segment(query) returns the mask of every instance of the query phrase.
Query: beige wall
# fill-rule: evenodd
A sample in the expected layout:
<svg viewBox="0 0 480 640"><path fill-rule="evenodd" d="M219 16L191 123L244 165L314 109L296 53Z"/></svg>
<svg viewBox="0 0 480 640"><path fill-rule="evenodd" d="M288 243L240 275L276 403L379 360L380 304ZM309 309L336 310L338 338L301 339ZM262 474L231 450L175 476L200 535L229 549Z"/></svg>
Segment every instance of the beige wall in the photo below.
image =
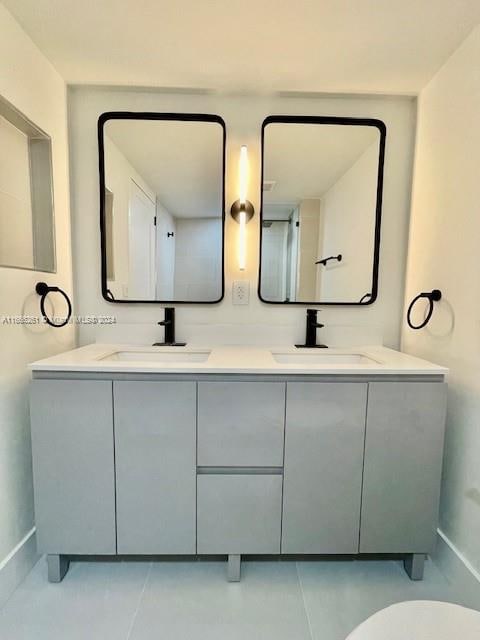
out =
<svg viewBox="0 0 480 640"><path fill-rule="evenodd" d="M43 280L59 286L72 293L70 237L68 157L66 123L66 89L62 79L0 3L0 94L49 135L52 141L56 236L57 274L42 274L34 271L0 268L0 316L39 315L38 297L34 292L36 282ZM32 529L34 523L28 395L29 373L27 363L69 349L74 345L74 330L71 326L61 329L4 324L0 322L0 482L1 491L0 506L0 563ZM0 578L0 600L5 595ZM79 268L85 269L89 266L80 261ZM63 309L59 306L56 310L60 316Z"/></svg>
<svg viewBox="0 0 480 640"><path fill-rule="evenodd" d="M431 322L425 330L413 331L404 325L402 343L404 350L450 368L447 430L440 523L441 529L479 572L480 567L480 289L478 284L480 225L480 46L480 27L476 28L422 92L419 101L418 127L406 296L406 305L419 292L439 288L443 294L443 300L437 305Z"/></svg>

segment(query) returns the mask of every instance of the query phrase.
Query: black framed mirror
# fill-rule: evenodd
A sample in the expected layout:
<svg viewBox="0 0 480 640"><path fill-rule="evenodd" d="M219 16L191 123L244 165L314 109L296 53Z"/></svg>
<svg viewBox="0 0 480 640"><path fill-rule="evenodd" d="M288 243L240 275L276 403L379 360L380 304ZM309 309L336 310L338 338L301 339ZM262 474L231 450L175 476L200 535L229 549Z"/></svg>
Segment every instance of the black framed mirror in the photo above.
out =
<svg viewBox="0 0 480 640"><path fill-rule="evenodd" d="M301 116L268 116L262 124L262 178L259 286L258 291L261 301L272 304L339 305L370 305L377 299L386 126L381 120L361 118Z"/></svg>
<svg viewBox="0 0 480 640"><path fill-rule="evenodd" d="M220 302L224 296L225 152L226 129L223 119L217 115L145 112L106 112L98 119L101 251L101 279L102 295L107 301L121 303L210 304Z"/></svg>

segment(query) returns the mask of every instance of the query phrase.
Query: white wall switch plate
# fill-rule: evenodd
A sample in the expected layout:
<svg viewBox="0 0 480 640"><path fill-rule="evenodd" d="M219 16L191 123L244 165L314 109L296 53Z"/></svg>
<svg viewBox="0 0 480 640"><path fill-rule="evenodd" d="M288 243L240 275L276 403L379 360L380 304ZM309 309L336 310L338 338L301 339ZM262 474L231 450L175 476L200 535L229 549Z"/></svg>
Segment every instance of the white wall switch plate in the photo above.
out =
<svg viewBox="0 0 480 640"><path fill-rule="evenodd" d="M238 280L233 282L232 293L232 300L234 305L245 305L249 304L249 294L250 284L248 280Z"/></svg>

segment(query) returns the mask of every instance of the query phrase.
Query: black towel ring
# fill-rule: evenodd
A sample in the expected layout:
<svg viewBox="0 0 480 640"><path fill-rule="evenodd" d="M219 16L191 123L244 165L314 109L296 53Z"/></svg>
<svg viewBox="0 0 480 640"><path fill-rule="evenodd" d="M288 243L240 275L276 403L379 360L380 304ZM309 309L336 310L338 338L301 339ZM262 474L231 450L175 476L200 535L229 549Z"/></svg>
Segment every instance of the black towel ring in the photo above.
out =
<svg viewBox="0 0 480 640"><path fill-rule="evenodd" d="M408 325L411 329L418 330L423 328L427 325L430 320L433 313L434 307L434 302L440 301L442 295L441 290L435 289L430 292L423 292L417 295L412 301L409 306L407 313L407 321ZM425 318L423 322L418 325L414 325L411 320L411 313L416 302L422 298L427 298L429 301L429 306L428 311Z"/></svg>
<svg viewBox="0 0 480 640"><path fill-rule="evenodd" d="M40 307L41 313L46 323L50 326L57 328L61 328L68 324L72 313L72 307L71 302L67 294L63 290L58 287L50 286L43 282L38 282L35 289L37 294L41 297L40 302ZM45 301L48 294L53 292L60 293L64 298L67 304L67 315L64 321L58 324L54 323L47 315L45 309Z"/></svg>

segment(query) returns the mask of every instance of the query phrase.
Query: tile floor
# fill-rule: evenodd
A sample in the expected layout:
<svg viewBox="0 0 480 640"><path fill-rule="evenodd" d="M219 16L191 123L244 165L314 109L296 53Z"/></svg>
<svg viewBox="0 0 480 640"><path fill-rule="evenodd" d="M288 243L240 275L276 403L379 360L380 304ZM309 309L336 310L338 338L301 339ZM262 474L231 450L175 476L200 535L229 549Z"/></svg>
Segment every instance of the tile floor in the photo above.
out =
<svg viewBox="0 0 480 640"><path fill-rule="evenodd" d="M411 599L437 599L468 604L431 561L427 562L425 580L412 583L404 573L401 562L372 560L247 561L242 563L242 582L229 584L225 579L226 564L221 561L176 561L74 562L62 584L48 584L45 559L41 559L0 612L0 640L204 640L343 640L354 627L377 610L396 602Z"/></svg>

